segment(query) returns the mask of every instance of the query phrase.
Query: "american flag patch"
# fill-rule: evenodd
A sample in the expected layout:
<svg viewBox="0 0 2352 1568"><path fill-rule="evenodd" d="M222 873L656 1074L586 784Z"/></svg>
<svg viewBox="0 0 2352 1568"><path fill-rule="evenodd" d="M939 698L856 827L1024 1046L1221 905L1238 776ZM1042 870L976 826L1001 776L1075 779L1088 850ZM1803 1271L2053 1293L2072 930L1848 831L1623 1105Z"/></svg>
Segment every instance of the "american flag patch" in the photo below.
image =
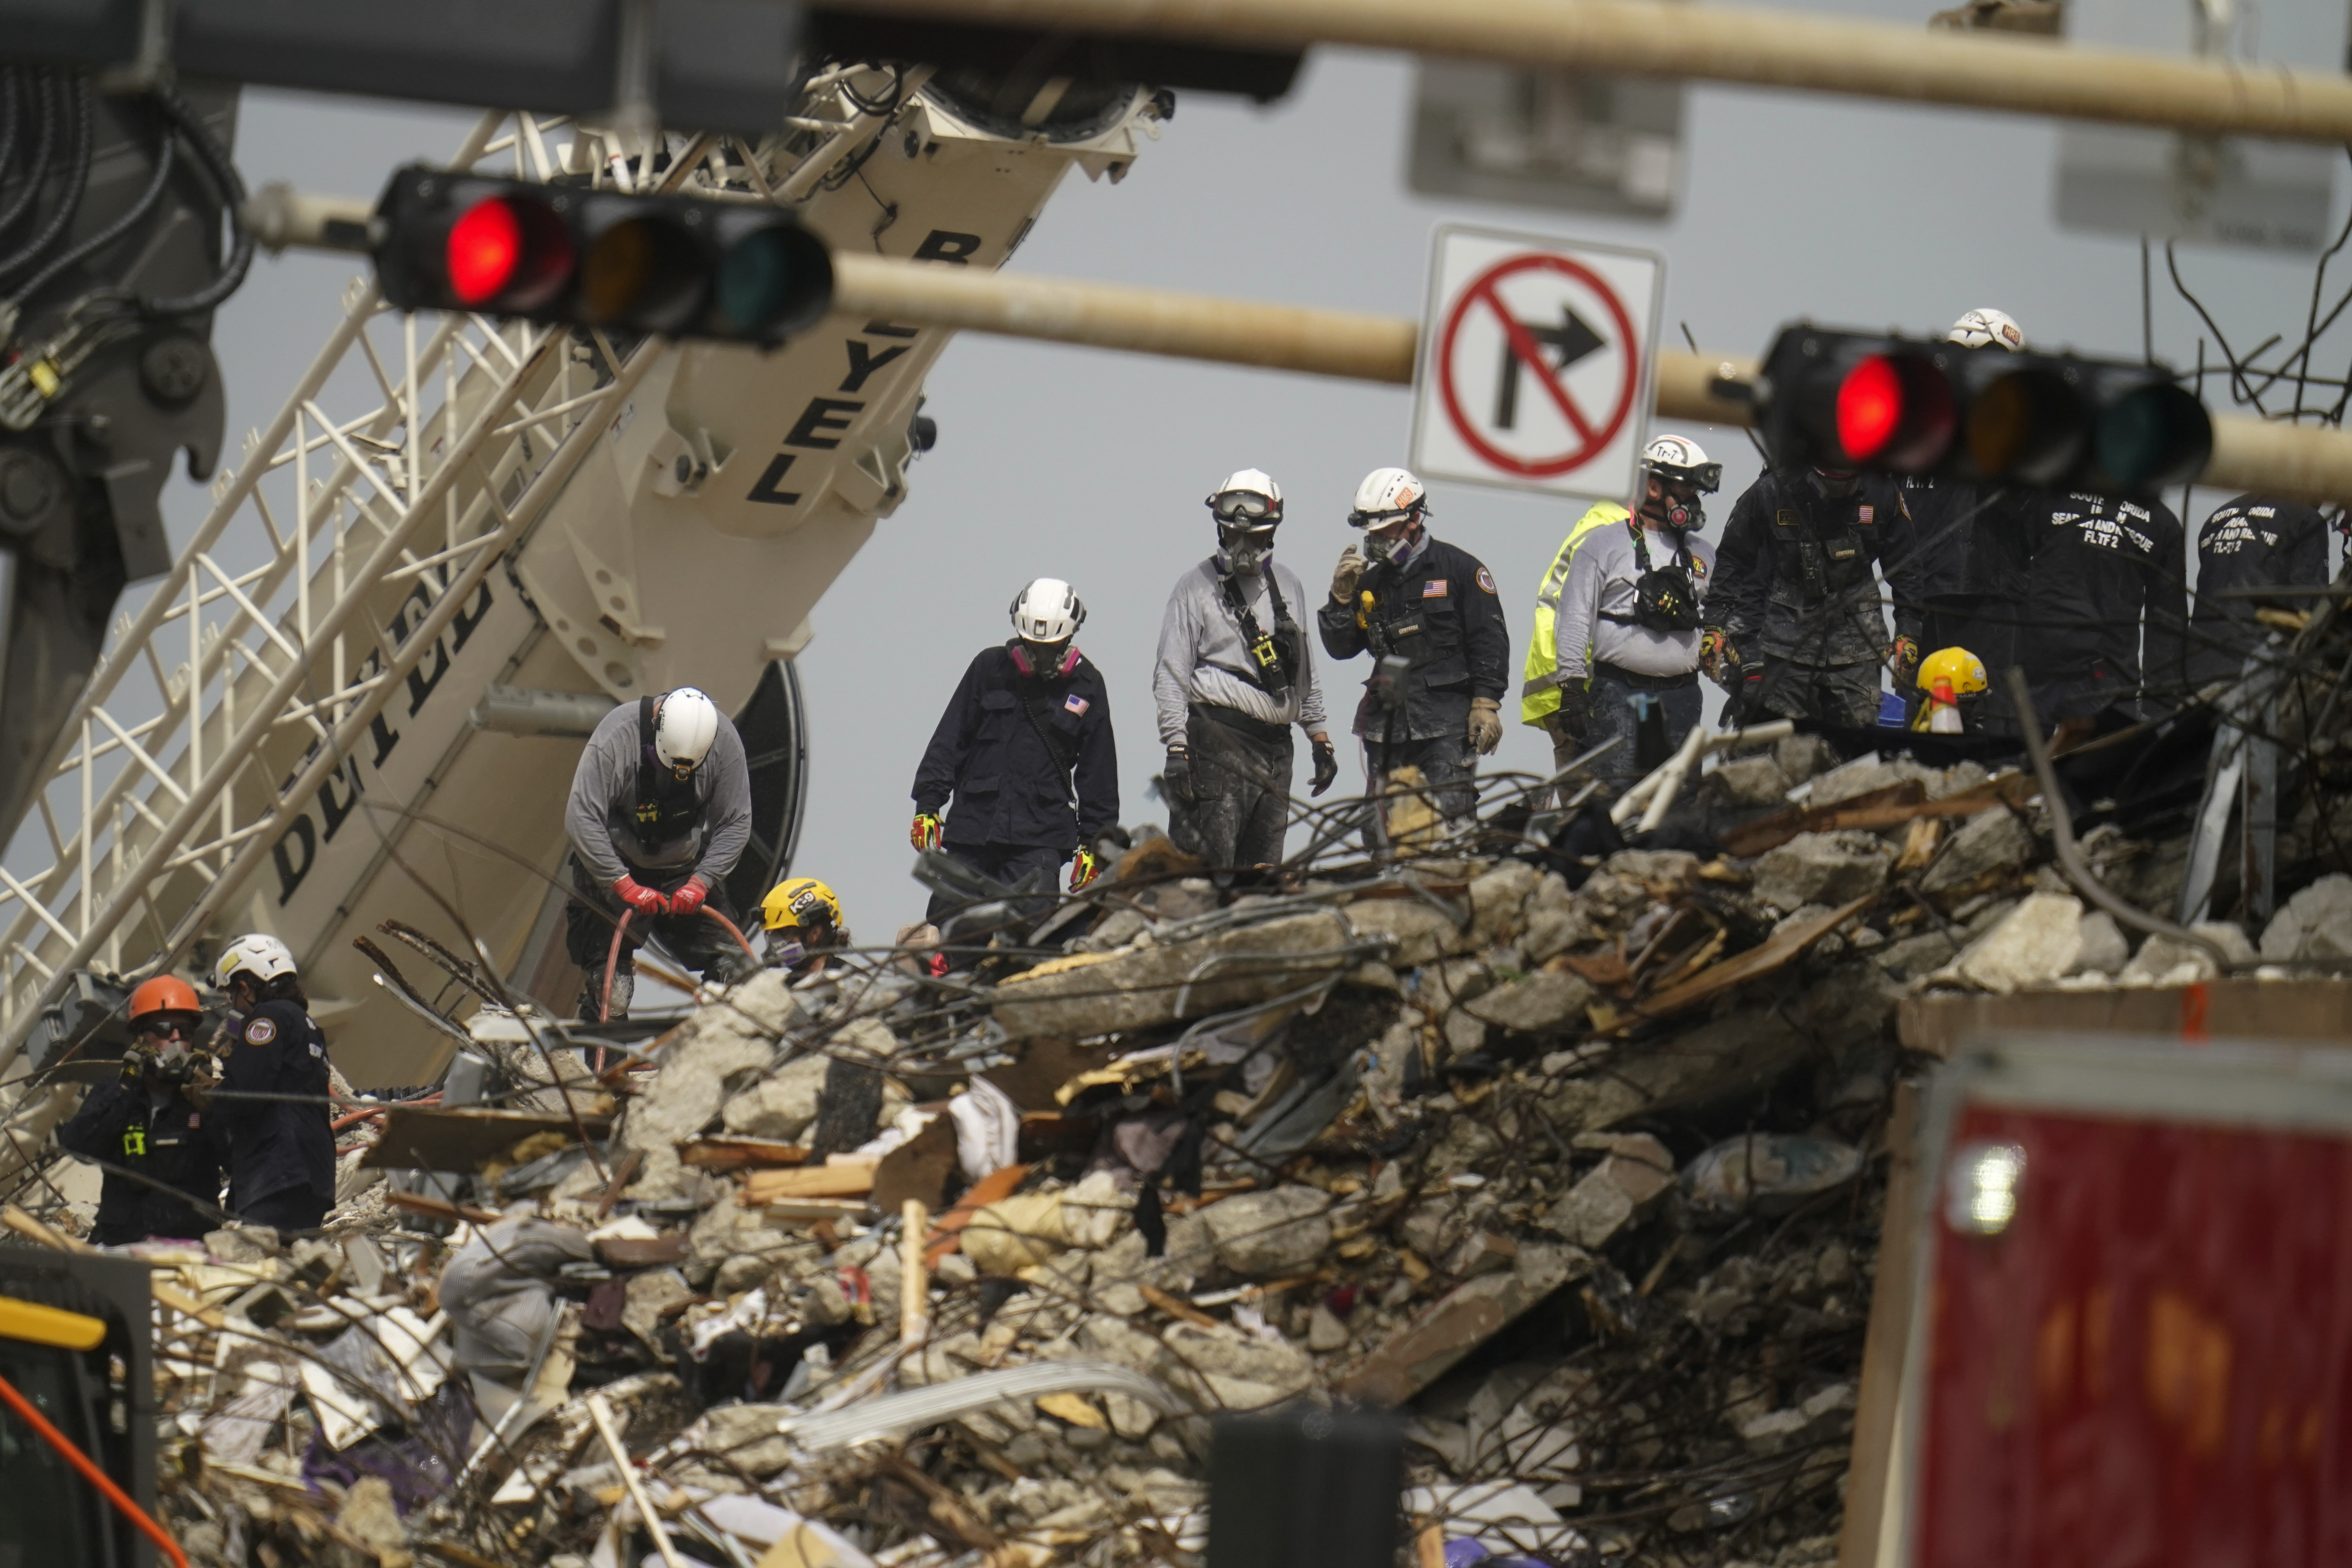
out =
<svg viewBox="0 0 2352 1568"><path fill-rule="evenodd" d="M1089 700L1074 692L1066 697L1065 709L1076 716L1083 717L1090 707Z"/></svg>
<svg viewBox="0 0 2352 1568"><path fill-rule="evenodd" d="M1423 584L1423 598L1447 596L1449 591L1448 579L1430 579Z"/></svg>
<svg viewBox="0 0 2352 1568"><path fill-rule="evenodd" d="M1858 510L1859 521L1863 523L1871 523L1874 521L1874 507L1870 504L1862 504Z"/></svg>

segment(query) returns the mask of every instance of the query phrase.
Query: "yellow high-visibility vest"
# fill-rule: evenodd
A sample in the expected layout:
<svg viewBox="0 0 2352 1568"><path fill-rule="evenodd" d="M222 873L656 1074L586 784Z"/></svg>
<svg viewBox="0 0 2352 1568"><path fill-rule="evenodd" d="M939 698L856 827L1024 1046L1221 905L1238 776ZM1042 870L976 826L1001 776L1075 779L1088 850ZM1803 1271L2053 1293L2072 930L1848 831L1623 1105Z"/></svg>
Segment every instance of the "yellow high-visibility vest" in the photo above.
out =
<svg viewBox="0 0 2352 1568"><path fill-rule="evenodd" d="M1540 728L1548 717L1558 710L1560 703L1555 630L1560 595L1574 555L1583 540L1597 528L1628 521L1629 510L1615 502L1601 501L1592 506L1569 532L1544 578L1538 597L1522 686L1522 723ZM1590 671L1591 649L1588 644L1585 665Z"/></svg>

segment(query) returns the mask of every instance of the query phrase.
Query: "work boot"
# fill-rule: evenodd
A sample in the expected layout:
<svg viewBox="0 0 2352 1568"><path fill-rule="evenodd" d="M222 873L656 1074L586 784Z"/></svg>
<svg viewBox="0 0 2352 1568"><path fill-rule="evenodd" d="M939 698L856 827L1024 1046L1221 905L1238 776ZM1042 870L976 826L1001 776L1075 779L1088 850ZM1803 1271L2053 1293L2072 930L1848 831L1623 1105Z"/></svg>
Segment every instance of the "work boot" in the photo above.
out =
<svg viewBox="0 0 2352 1568"><path fill-rule="evenodd" d="M617 1021L627 1018L634 990L634 971L620 971L613 978L607 1021ZM592 1025L598 1022L598 1012L602 997L602 977L600 973L588 976L583 982L583 988L577 1008L577 1016L582 1022Z"/></svg>

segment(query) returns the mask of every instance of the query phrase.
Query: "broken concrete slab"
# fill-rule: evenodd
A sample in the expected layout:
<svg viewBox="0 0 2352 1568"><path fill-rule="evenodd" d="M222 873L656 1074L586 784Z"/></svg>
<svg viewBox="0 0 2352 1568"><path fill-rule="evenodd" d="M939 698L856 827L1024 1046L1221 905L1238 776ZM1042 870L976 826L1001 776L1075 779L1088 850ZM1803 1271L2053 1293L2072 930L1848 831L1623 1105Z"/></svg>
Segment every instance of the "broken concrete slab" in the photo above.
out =
<svg viewBox="0 0 2352 1568"><path fill-rule="evenodd" d="M1608 1155L1538 1221L1544 1227L1589 1250L1598 1250L1623 1228L1645 1213L1674 1183L1676 1163L1660 1141L1646 1133L1607 1138Z"/></svg>
<svg viewBox="0 0 2352 1568"><path fill-rule="evenodd" d="M2039 840L2012 810L2000 809L1979 814L1951 837L1935 862L1920 879L1921 890L1945 903L1954 903L2000 884L2021 873L2039 855Z"/></svg>
<svg viewBox="0 0 2352 1568"><path fill-rule="evenodd" d="M1961 978L1983 990L2002 994L2047 986L2074 971L2084 949L2082 901L2063 894L2034 893L2011 909L1993 929L1961 953L1953 965Z"/></svg>
<svg viewBox="0 0 2352 1568"><path fill-rule="evenodd" d="M1309 984L1316 976L1349 966L1361 956L1348 917L1334 910L1316 910L1221 931L1195 942L1055 961L997 985L991 1001L994 1018L1012 1037L1055 1036L1078 1039L1148 1027L1251 1005Z"/></svg>
<svg viewBox="0 0 2352 1568"><path fill-rule="evenodd" d="M2339 872L2322 877L2296 893L2277 911L2263 933L2261 957L2273 962L2352 960L2352 877Z"/></svg>
<svg viewBox="0 0 2352 1568"><path fill-rule="evenodd" d="M1801 834L1765 854L1755 867L1752 892L1760 901L1788 911L1808 904L1836 905L1875 896L1885 881L1895 858L1894 850L1874 836L1859 833Z"/></svg>
<svg viewBox="0 0 2352 1568"><path fill-rule="evenodd" d="M1377 1404L1398 1405L1412 1397L1492 1336L1562 1286L1588 1272L1592 1260L1580 1249L1565 1246L1523 1245L1513 1271L1473 1279L1453 1289L1379 1345L1335 1385L1335 1393Z"/></svg>
<svg viewBox="0 0 2352 1568"><path fill-rule="evenodd" d="M790 1142L796 1141L814 1122L829 1058L814 1052L788 1062L746 1090L728 1099L723 1108L723 1126L730 1135Z"/></svg>
<svg viewBox="0 0 2352 1568"><path fill-rule="evenodd" d="M1481 1022L1523 1034L1537 1034L1566 1025L1582 1026L1585 1007L1597 996L1591 985L1572 973L1540 972L1511 981L1463 1004L1463 1011Z"/></svg>
<svg viewBox="0 0 2352 1568"><path fill-rule="evenodd" d="M1199 1211L1213 1240L1219 1260L1236 1273L1251 1278L1277 1278L1312 1267L1330 1247L1333 1229L1328 1215L1334 1203L1330 1194L1305 1185L1291 1184L1225 1198Z"/></svg>

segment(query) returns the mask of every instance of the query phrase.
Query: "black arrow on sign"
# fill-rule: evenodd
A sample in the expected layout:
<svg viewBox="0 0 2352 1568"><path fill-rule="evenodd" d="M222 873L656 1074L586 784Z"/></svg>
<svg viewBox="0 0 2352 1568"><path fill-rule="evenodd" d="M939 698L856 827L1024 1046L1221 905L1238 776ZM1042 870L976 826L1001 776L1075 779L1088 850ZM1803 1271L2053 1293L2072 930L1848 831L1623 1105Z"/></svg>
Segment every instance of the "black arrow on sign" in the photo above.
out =
<svg viewBox="0 0 2352 1568"><path fill-rule="evenodd" d="M1493 424L1497 430L1514 429L1520 377L1523 368L1534 368L1538 374L1562 371L1606 345L1606 341L1564 303L1559 327L1538 327L1528 322L1519 323L1533 340L1556 351L1560 358L1549 373L1544 365L1524 366L1517 349L1507 342L1500 369Z"/></svg>

